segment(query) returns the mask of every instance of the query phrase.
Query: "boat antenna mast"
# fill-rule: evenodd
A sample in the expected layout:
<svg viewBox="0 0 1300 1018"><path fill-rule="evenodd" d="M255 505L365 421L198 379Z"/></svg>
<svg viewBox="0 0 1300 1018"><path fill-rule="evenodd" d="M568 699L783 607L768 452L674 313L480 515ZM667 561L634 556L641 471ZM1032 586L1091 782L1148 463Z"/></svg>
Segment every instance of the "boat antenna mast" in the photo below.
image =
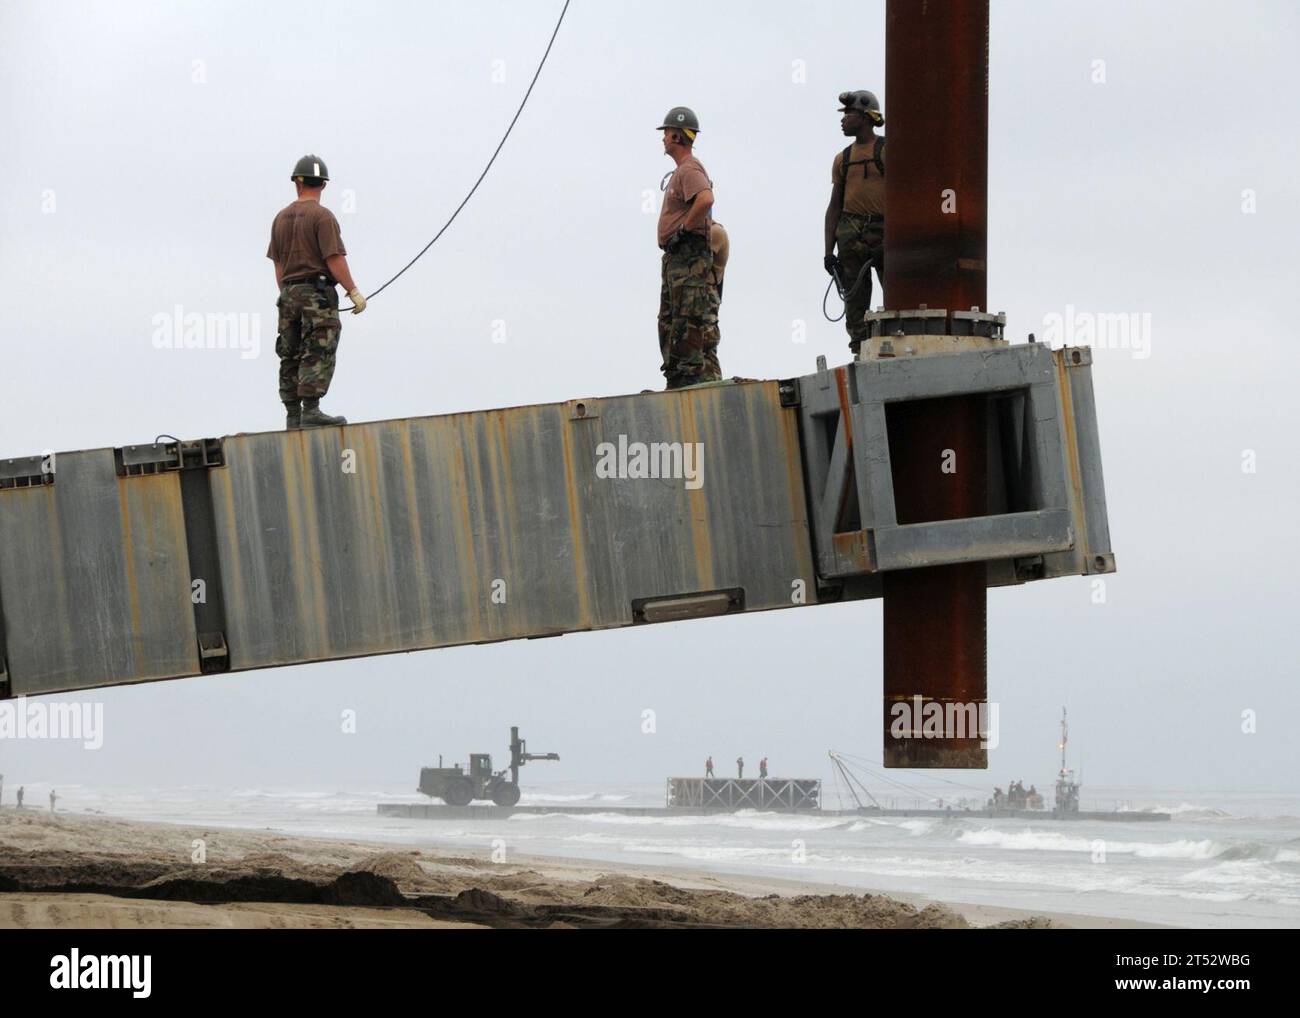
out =
<svg viewBox="0 0 1300 1018"><path fill-rule="evenodd" d="M1072 780L1073 774L1067 767L1068 725L1067 709L1063 706L1061 722L1061 735L1059 747L1061 751L1061 764L1056 785L1056 810L1058 814L1079 812L1079 793L1081 786L1079 782Z"/></svg>
<svg viewBox="0 0 1300 1018"><path fill-rule="evenodd" d="M1061 780L1067 780L1069 775L1066 765L1066 749L1068 742L1068 731L1067 710L1063 706L1061 724L1061 737L1059 747L1061 751L1061 766L1059 776Z"/></svg>

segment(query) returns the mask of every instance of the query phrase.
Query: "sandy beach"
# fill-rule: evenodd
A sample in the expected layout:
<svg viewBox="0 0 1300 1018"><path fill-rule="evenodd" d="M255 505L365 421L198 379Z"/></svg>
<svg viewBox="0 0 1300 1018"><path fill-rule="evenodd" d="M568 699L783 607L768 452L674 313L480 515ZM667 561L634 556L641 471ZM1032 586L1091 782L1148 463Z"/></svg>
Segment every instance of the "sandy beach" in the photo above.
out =
<svg viewBox="0 0 1300 1018"><path fill-rule="evenodd" d="M414 845L408 847L290 836L273 831L127 821L100 815L0 810L0 928L209 928L602 927L865 928L1130 928L1151 925L1125 920L929 901L920 896L875 894L828 885L685 870L521 856L493 863L490 852L454 854Z"/></svg>

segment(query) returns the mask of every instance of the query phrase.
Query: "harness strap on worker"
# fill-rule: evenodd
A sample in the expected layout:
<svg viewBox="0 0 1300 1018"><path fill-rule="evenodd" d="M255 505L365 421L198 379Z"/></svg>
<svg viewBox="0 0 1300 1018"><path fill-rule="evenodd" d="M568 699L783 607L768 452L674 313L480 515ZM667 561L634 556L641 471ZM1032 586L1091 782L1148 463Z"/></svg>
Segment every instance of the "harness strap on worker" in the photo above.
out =
<svg viewBox="0 0 1300 1018"><path fill-rule="evenodd" d="M869 172L867 168L869 163L873 163L882 177L886 174L883 158L884 137L876 136L872 155L869 159L859 160L851 160L853 142L842 151L839 178L839 208L836 213L842 213L849 170L850 165L863 165L863 179L867 178Z"/></svg>
<svg viewBox="0 0 1300 1018"><path fill-rule="evenodd" d="M870 260L864 262L854 280L847 288L837 272L832 272L832 277L823 296L822 314L828 321L839 322L847 312L847 302L854 298L867 280L874 262ZM871 159L851 160L853 143L846 147L841 154L839 176L839 205L836 218L842 217L850 165L863 165L863 175L865 180L869 172L866 165L873 162L883 178L885 171L883 157L884 137L876 136ZM838 317L832 318L827 310L826 303L833 286L845 304L845 308Z"/></svg>

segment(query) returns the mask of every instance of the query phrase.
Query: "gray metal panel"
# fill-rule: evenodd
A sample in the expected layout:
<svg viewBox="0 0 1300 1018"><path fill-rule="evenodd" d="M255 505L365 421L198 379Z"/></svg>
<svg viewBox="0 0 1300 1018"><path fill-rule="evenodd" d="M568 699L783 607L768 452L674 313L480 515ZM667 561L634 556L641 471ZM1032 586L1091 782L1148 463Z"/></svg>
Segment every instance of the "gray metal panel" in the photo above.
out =
<svg viewBox="0 0 1300 1018"><path fill-rule="evenodd" d="M1041 344L1020 345L938 355L901 357L855 362L850 367L855 372L858 399L863 402L892 402L936 398L1022 388L1038 383L1053 383L1054 370L1051 352Z"/></svg>
<svg viewBox="0 0 1300 1018"><path fill-rule="evenodd" d="M793 581L802 579L814 601L815 576L804 492L796 410L781 408L775 383L736 385L599 401L599 417L573 422L574 471L581 497L584 575L588 583L592 621L595 628L628 623L631 600L737 587L744 588L746 611L790 606ZM679 481L598 478L594 469L599 443L617 443L624 434L629 442L697 442L703 453L702 486L690 491Z"/></svg>
<svg viewBox="0 0 1300 1018"><path fill-rule="evenodd" d="M882 571L1012 558L1072 548L1074 542L1069 513L1065 508L967 519L911 524L878 530L875 534L878 569Z"/></svg>
<svg viewBox="0 0 1300 1018"><path fill-rule="evenodd" d="M233 670L563 631L569 623L560 607L576 602L573 545L564 538L569 519L564 470L538 471L530 447L540 441L562 446L561 414L532 413L533 432L517 450L500 447L507 415L467 414L228 439L225 469L213 476L214 510L226 600L227 638ZM505 604L492 604L493 580L503 580ZM521 490L504 483L506 461ZM531 590L520 574L534 578Z"/></svg>
<svg viewBox="0 0 1300 1018"><path fill-rule="evenodd" d="M844 471L848 465L846 443L839 424L839 394L831 373L823 368L815 374L800 380L801 439L806 480L813 514L813 530L819 537L816 547L818 573L823 576L835 575L838 571L834 552L828 537L836 528Z"/></svg>
<svg viewBox="0 0 1300 1018"><path fill-rule="evenodd" d="M853 457L847 424L842 414L833 418L837 425L828 463L824 472L823 486L815 497L814 516L819 533L830 535L836 533L849 474L853 467ZM818 564L823 575L836 575L840 570L837 553L831 542L827 540L820 542L818 550Z"/></svg>
<svg viewBox="0 0 1300 1018"><path fill-rule="evenodd" d="M2 587L12 695L44 693L195 674L198 666L179 482L175 474L118 479L112 449L58 454L55 484L0 492L0 583Z"/></svg>
<svg viewBox="0 0 1300 1018"><path fill-rule="evenodd" d="M805 580L804 604L818 601L802 469L805 461L819 508L831 473L824 416L839 414L841 394L834 372L803 378L803 455L796 411L781 406L778 382L754 383L299 432L236 436L225 441L226 464L209 470L232 670L632 624L632 602L740 589L746 611L790 606L795 580ZM175 472L118 479L112 450L60 454L55 484L0 490L0 591L12 696L198 674L181 485ZM1043 347L933 357L934 366L847 367L856 493L876 526L894 517L883 426L883 403L954 384L953 358L962 358L969 391L1030 390L1033 441L1047 443L1039 461L1051 471L1054 420L1073 533L1087 536L1087 548L1044 554L1042 576L1112 569L1087 351L1057 355L1054 380L1038 377ZM595 468L601 442L617 443L620 435L630 442L700 442L704 450L704 485L692 491L679 479L601 478ZM875 597L882 589L872 561L871 530L828 536L830 559L847 579L824 587L830 596ZM1033 574L1006 559L990 561L989 582L1012 582ZM504 583L504 604L492 599L497 579Z"/></svg>
<svg viewBox="0 0 1300 1018"><path fill-rule="evenodd" d="M795 411L781 408L776 382L584 401L582 416L571 403L226 439L226 468L211 475L232 669L631 625L631 600L740 587L748 610L791 606L792 581L804 579L809 603L816 598ZM630 443L701 443L704 484L692 491L679 479L597 477L601 443L617 444L621 435ZM504 581L505 604L493 602L493 580Z"/></svg>
<svg viewBox="0 0 1300 1018"><path fill-rule="evenodd" d="M1086 523L1086 555L1095 560L1099 557L1110 560L1105 565L1095 561L1089 563L1089 571L1108 572L1115 568L1111 549L1096 407L1090 368L1070 367L1067 373L1079 467L1081 492Z"/></svg>
<svg viewBox="0 0 1300 1018"><path fill-rule="evenodd" d="M1047 383L1030 386L1027 391L1024 411L1029 427L1031 473L1034 504L1044 508L1066 508L1068 504L1068 492L1064 426L1061 408L1062 399L1054 378Z"/></svg>
<svg viewBox="0 0 1300 1018"><path fill-rule="evenodd" d="M1110 541L1095 400L1091 375L1091 349L1069 347L1054 353L1062 407L1062 440L1064 445L1068 498L1079 540L1071 553L1044 556L1044 576L1114 572L1116 567Z"/></svg>
<svg viewBox="0 0 1300 1018"><path fill-rule="evenodd" d="M856 478L862 524L865 530L896 526L897 522L885 408L884 403L872 401L858 403L851 411L855 434L859 440L855 449L857 462Z"/></svg>

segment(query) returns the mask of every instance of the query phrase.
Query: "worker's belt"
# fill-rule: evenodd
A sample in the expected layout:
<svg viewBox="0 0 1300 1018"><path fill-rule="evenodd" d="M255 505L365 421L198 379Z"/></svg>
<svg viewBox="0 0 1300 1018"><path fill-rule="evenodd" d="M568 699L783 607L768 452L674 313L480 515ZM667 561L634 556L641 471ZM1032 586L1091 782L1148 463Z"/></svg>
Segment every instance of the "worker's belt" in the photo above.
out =
<svg viewBox="0 0 1300 1018"><path fill-rule="evenodd" d="M707 248L709 239L704 233L691 231L672 235L661 249L667 252L673 252L680 246L685 243L695 241L702 242Z"/></svg>
<svg viewBox="0 0 1300 1018"><path fill-rule="evenodd" d="M281 280L281 286L300 285L312 285L318 288L337 285L336 282L329 277L322 274L314 274L309 276L289 278Z"/></svg>
<svg viewBox="0 0 1300 1018"><path fill-rule="evenodd" d="M845 212L840 213L842 218L848 218L860 221L869 224L879 223L883 225L884 217L882 214L870 213L863 214L859 213Z"/></svg>

